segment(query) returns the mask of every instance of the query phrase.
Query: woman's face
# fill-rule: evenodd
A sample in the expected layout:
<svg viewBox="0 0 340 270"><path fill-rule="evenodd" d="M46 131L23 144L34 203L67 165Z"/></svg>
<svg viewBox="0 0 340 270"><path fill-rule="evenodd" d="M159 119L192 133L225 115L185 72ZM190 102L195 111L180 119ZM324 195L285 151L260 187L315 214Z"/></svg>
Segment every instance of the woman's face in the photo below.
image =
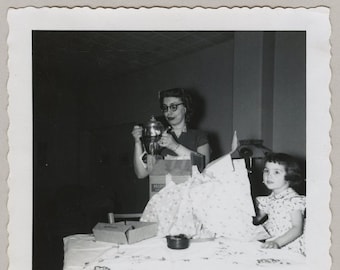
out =
<svg viewBox="0 0 340 270"><path fill-rule="evenodd" d="M185 122L185 117L186 109L181 99L177 97L165 97L163 100L163 107L168 109L163 111L163 113L166 119L171 126L175 126L184 122ZM172 110L171 106L172 107L174 108ZM177 107L175 111L174 109Z"/></svg>
<svg viewBox="0 0 340 270"><path fill-rule="evenodd" d="M263 171L263 182L267 187L269 189L274 191L275 192L279 192L284 190L289 187L289 183L285 178L286 174L285 167L279 163L267 162Z"/></svg>

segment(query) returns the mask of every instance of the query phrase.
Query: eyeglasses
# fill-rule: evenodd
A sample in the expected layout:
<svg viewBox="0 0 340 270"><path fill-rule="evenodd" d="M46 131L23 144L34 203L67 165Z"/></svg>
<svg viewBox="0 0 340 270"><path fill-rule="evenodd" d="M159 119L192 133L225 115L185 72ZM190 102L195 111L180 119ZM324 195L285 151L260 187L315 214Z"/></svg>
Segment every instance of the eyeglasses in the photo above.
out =
<svg viewBox="0 0 340 270"><path fill-rule="evenodd" d="M185 103L179 103L177 104L171 104L168 106L164 104L161 106L162 113L163 112L167 112L169 109L173 112L175 112L177 109L179 105L183 105Z"/></svg>

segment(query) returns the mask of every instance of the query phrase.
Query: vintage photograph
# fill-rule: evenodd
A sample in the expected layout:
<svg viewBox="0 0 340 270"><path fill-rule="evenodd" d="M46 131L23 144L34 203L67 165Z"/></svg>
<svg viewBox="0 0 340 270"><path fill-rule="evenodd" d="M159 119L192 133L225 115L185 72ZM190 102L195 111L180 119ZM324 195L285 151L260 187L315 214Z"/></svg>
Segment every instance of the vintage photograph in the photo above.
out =
<svg viewBox="0 0 340 270"><path fill-rule="evenodd" d="M205 233L209 235L209 239L224 236L243 240L250 229L255 234L246 236L253 240L258 229L253 224L248 202L256 201L257 196L264 196L260 206L263 212L258 221L268 214L268 222L260 223L269 233L268 238L279 237L277 242L273 241L274 248L294 246L302 235L305 215L305 174L303 170L306 154L306 32L302 31L65 31L32 31L33 81L33 164L34 168L33 213L34 220L33 255L33 269L62 269L64 256L63 237L81 233L89 234L98 222L108 222L108 212L123 218L139 219L138 212L147 222L158 222L160 235L183 234L192 237ZM231 156L245 161L249 183L237 179L238 183L230 183L231 194L223 182L231 181L226 173L216 178L206 176L200 191L196 196L197 204L191 205L195 194L179 195L182 190L195 191L197 185L188 186L187 181L198 181L192 173L190 151L203 156L202 171L204 166L230 152L235 130L239 146ZM160 240L155 250L138 256L138 261L151 261L159 259L156 250L164 248L164 241ZM163 198L155 194L165 186L167 173L178 186L162 191ZM299 233L291 237L283 237L295 225L301 226ZM157 160L143 162L140 157L144 152ZM242 231L238 231L240 221L250 223ZM296 252L304 254L304 243L300 242ZM254 263L262 266L261 257L254 257ZM276 263L288 263L290 256L286 257ZM203 204L211 204L203 216ZM106 266L111 269L116 262L112 259ZM66 260L66 270L75 266ZM78 266L82 268L89 258L85 261L80 260ZM219 188L226 188L225 194L217 192ZM297 220L286 221L292 214ZM241 265L242 260L230 256ZM217 166L212 173L221 173ZM193 211L183 213L183 207ZM280 173L280 181L273 178ZM279 204L276 196L283 196ZM192 221L187 218L189 214L193 215ZM207 253L208 261L214 259ZM211 187L217 188L214 195ZM208 200L202 196L211 195ZM176 157L175 161L166 156ZM228 223L220 227L220 222ZM84 250L88 248L84 242Z"/></svg>
<svg viewBox="0 0 340 270"><path fill-rule="evenodd" d="M220 29L214 25L208 29L197 27L169 27L149 29L134 27L93 28L94 27L33 27L25 33L30 41L28 63L31 67L29 81L31 88L31 134L31 180L30 207L32 215L31 256L32 269L84 269L93 270L106 269L199 269L203 266L215 269L260 269L264 268L309 270L314 253L316 217L319 211L315 206L317 194L321 195L320 205L327 205L327 185L319 189L319 184L328 178L317 179L310 169L318 159L309 155L315 152L314 145L316 134L310 132L317 130L318 112L311 127L310 109L324 106L323 99L318 100L309 84L313 73L307 64L314 61L310 56L310 31L301 27L244 29ZM319 229L327 228L327 217ZM15 174L11 183L16 190ZM10 35L9 44L16 40ZM321 155L319 166L325 161ZM19 63L15 56L12 63ZM320 242L320 249L327 248Z"/></svg>

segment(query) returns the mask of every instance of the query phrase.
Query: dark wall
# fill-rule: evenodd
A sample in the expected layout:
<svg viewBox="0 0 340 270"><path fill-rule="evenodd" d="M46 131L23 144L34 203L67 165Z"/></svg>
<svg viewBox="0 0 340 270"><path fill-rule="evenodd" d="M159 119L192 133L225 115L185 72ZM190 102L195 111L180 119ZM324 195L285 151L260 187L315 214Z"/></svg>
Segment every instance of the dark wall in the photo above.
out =
<svg viewBox="0 0 340 270"><path fill-rule="evenodd" d="M117 78L109 76L97 83L96 87L86 90L87 100L82 105L85 115L83 125L88 127L101 125L109 126L115 123L124 123L135 122L144 123L148 121L152 115L161 115L158 100L158 91L175 87L184 87L192 92L195 106L196 104L192 125L208 132L212 137L212 146L213 154L217 157L229 151L232 134L232 92L233 42L227 42L180 58L122 77ZM90 111L86 108L97 108Z"/></svg>
<svg viewBox="0 0 340 270"><path fill-rule="evenodd" d="M302 159L306 159L306 68L306 34L303 32L279 32L276 34L275 53L275 72L273 98L273 149L278 152L286 152Z"/></svg>
<svg viewBox="0 0 340 270"><path fill-rule="evenodd" d="M46 40L50 36L43 32L38 32L35 39L34 86L34 107L35 155L37 163L35 163L35 182L37 187L55 190L66 185L96 186L103 182L121 190L114 183L123 177L121 168L122 164L131 171L133 141L130 133L134 124L147 122L151 116L160 114L157 96L159 90L175 87L184 87L192 91L196 105L196 114L192 124L206 131L211 138L213 156L217 157L229 151L232 132L232 87L233 43L229 42L219 45L125 76L116 77L107 70L101 68L88 59L72 57L72 54L53 53L53 43ZM144 194L138 191L147 187L147 180L137 185L132 183L126 198L136 199L135 193ZM145 194L140 198L138 210L133 206L131 211L141 211L149 195ZM130 178L135 180L133 173ZM128 201L127 205L135 203ZM103 173L105 166L107 172ZM102 173L105 177L97 175ZM105 160L103 165L103 155Z"/></svg>

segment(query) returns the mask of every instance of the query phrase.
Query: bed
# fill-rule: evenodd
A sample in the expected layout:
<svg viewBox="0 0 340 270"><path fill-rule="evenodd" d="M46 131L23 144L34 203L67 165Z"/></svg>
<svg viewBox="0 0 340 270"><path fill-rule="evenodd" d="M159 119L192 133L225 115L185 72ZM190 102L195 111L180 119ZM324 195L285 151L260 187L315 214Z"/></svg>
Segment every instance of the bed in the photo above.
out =
<svg viewBox="0 0 340 270"><path fill-rule="evenodd" d="M220 269L286 269L290 270L295 269L301 270L308 269L305 263L305 255L285 249L262 249L259 239L263 239L263 234L267 232L259 226L252 225L252 218L255 214L250 192L249 181L244 161L240 160L232 161L229 154L212 163L202 174L194 170L191 178L182 184L175 184L170 181L164 188L151 198L140 220L146 222L158 222L157 236L132 244L121 245L113 243L96 241L93 235L89 234L72 235L64 238L64 270L86 269L91 270L107 270L118 269L122 270L163 269ZM165 235L174 235L182 233L193 238L188 248L181 250L174 250L167 247Z"/></svg>
<svg viewBox="0 0 340 270"><path fill-rule="evenodd" d="M111 243L95 241L94 236L89 234L79 234L70 236L64 238L64 270L110 270L117 269L121 270L172 269L180 270L189 269L213 269L218 270L233 269L237 270L256 269L268 269L303 270L308 269L303 255L289 251L284 250L266 249L261 249L261 243L257 241L247 242L238 241L222 237L211 240L191 240L189 248L181 250L168 249L165 237L155 237L130 245L120 245Z"/></svg>

